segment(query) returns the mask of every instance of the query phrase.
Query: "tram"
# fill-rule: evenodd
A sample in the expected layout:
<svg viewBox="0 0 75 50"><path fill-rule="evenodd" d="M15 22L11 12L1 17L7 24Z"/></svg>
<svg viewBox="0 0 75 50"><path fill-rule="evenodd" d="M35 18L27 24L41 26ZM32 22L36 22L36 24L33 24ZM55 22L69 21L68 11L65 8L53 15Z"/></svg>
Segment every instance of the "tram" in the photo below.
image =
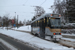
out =
<svg viewBox="0 0 75 50"><path fill-rule="evenodd" d="M61 39L62 35L61 37L61 23L60 19L61 15L59 14L53 14L47 13L45 14L44 14L39 17L31 22L31 33L40 37L41 38L49 40L53 40L57 41L57 40Z"/></svg>

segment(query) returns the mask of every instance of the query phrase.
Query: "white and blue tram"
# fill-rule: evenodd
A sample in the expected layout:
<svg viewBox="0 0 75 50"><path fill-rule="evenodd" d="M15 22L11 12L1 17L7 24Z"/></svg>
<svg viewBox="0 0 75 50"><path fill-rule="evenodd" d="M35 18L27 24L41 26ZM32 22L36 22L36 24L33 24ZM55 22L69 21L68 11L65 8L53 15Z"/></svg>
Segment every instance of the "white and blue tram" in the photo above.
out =
<svg viewBox="0 0 75 50"><path fill-rule="evenodd" d="M54 14L46 13L48 14L44 14L39 17L31 22L31 33L40 37L41 38L49 40L58 40L62 37L61 34L61 23L60 19L61 15L59 14Z"/></svg>

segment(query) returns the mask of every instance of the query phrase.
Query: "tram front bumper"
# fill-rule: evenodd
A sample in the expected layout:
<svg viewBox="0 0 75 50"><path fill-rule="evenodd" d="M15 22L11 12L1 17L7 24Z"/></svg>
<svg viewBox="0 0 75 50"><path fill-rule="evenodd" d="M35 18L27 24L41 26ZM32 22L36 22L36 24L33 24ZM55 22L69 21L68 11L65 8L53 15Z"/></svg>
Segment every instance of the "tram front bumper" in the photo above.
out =
<svg viewBox="0 0 75 50"><path fill-rule="evenodd" d="M62 35L54 35L53 38L54 39L58 40L59 38L59 41L62 37Z"/></svg>

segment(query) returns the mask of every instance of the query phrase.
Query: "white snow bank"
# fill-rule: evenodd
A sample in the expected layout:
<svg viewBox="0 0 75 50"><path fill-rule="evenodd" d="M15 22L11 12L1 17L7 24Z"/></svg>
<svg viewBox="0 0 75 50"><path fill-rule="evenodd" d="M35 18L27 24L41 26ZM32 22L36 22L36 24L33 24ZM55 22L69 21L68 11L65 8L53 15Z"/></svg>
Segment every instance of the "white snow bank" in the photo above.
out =
<svg viewBox="0 0 75 50"><path fill-rule="evenodd" d="M65 37L61 38L61 39L66 40L73 42L75 42L75 39L67 38L63 38Z"/></svg>
<svg viewBox="0 0 75 50"><path fill-rule="evenodd" d="M57 49L62 50L73 50L73 48L68 48L59 44L58 44L44 40L34 36L28 33L19 32L17 31L9 30L3 29L5 30L1 29L0 28L0 33L1 33L14 38L15 39L21 40L22 41L26 43L28 43L28 45L30 45L34 47L37 46L35 47L41 48L45 50L59 50Z"/></svg>
<svg viewBox="0 0 75 50"><path fill-rule="evenodd" d="M66 27L70 26L74 26L75 28L75 23L67 23L64 25L62 25Z"/></svg>
<svg viewBox="0 0 75 50"><path fill-rule="evenodd" d="M75 36L75 34L71 34L67 33L69 34L62 33L62 35L71 36Z"/></svg>
<svg viewBox="0 0 75 50"><path fill-rule="evenodd" d="M17 30L27 31L31 31L31 25L26 25L28 26L22 26L18 28L17 27L15 28L11 28Z"/></svg>

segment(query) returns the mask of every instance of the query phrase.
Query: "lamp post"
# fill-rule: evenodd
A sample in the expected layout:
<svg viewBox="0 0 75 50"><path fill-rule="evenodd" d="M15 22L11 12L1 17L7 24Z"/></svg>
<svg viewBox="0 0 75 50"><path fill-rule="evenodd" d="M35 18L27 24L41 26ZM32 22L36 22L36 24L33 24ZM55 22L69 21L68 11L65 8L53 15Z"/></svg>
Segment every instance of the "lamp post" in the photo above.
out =
<svg viewBox="0 0 75 50"><path fill-rule="evenodd" d="M16 19L16 13L15 11L14 23L14 28L17 24L17 19L16 21L17 17Z"/></svg>
<svg viewBox="0 0 75 50"><path fill-rule="evenodd" d="M15 18L16 16L16 11L15 13Z"/></svg>
<svg viewBox="0 0 75 50"><path fill-rule="evenodd" d="M17 16L17 30L18 28L18 14Z"/></svg>

